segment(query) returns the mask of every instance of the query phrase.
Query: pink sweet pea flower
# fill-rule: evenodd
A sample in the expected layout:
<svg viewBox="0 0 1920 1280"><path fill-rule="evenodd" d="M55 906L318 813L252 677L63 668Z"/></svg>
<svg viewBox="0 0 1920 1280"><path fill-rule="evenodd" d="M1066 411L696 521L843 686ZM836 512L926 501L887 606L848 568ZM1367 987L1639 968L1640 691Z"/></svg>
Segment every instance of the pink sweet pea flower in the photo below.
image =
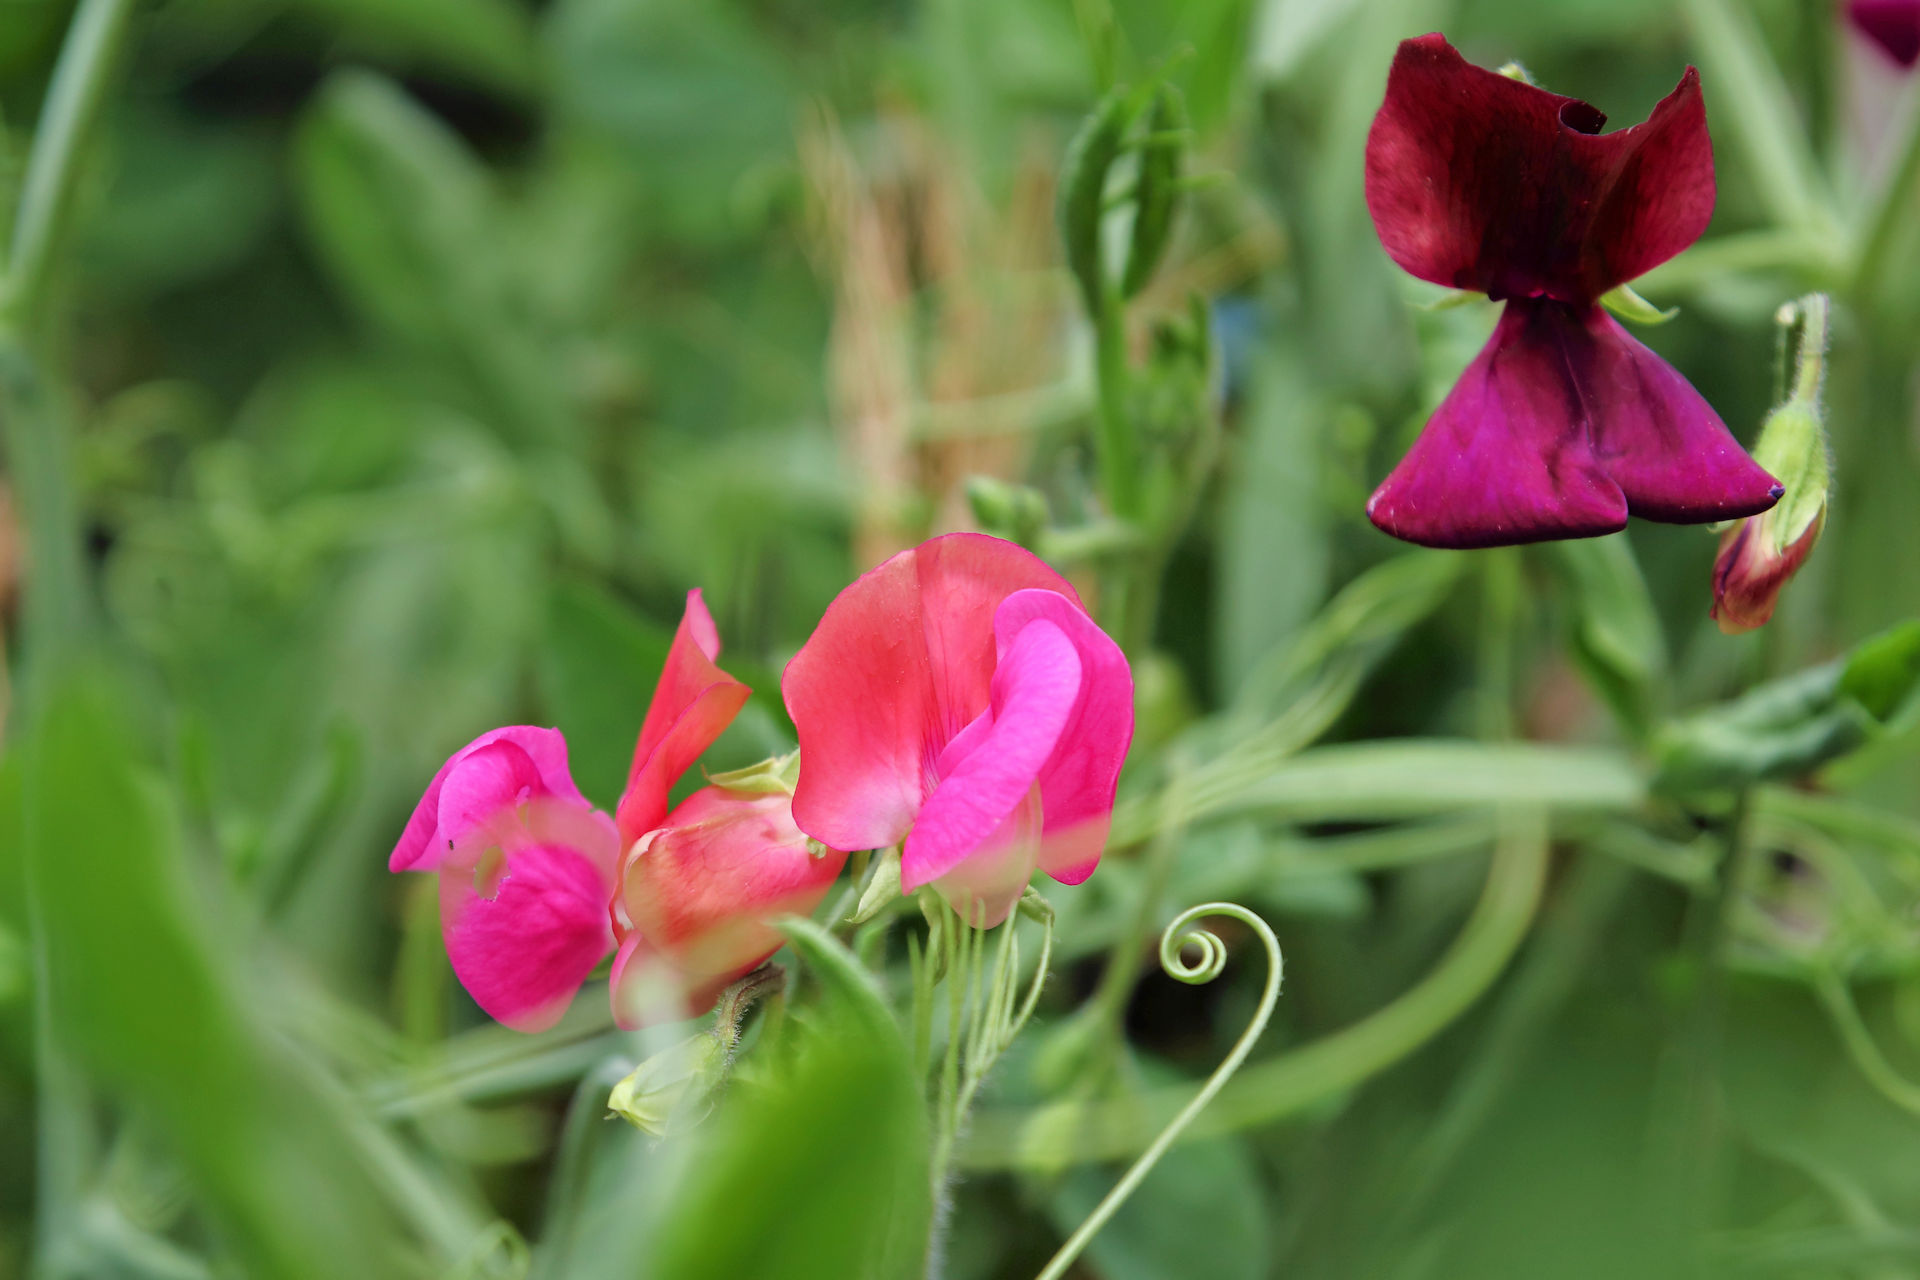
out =
<svg viewBox="0 0 1920 1280"><path fill-rule="evenodd" d="M1426 425L1420 439L1368 502L1368 516L1383 532L1427 546L1477 547L1606 534L1623 528L1629 515L1677 523L1711 522L1757 514L1775 503L1781 487L1744 452L1711 408L1679 373L1633 338L1597 304L1602 295L1676 255L1705 231L1715 200L1713 161L1697 74L1691 67L1644 123L1603 136L1604 116L1590 105L1466 63L1441 34L1402 41L1366 149L1366 199L1380 239L1394 262L1421 279L1507 301L1494 334Z"/></svg>
<svg viewBox="0 0 1920 1280"><path fill-rule="evenodd" d="M1920 0L1850 0L1846 10L1852 25L1902 68L1911 69L1920 59Z"/></svg>
<svg viewBox="0 0 1920 1280"><path fill-rule="evenodd" d="M720 641L697 589L691 593L638 741L629 778L612 820L589 804L569 777L564 739L557 730L520 726L491 731L459 751L434 777L390 858L390 869L440 872L443 935L456 976L487 1013L516 1030L539 1031L556 1023L587 976L618 946L612 995L617 1020L633 1026L643 1017L703 1013L727 982L758 966L781 942L760 920L775 912L811 910L841 869L845 854L814 854L793 824L786 797L705 788L669 814L668 791L743 706L749 690L714 665ZM647 966L632 963L641 953L659 959L673 998L642 1005L631 989ZM626 901L636 890L644 903L636 911Z"/></svg>
<svg viewBox="0 0 1920 1280"><path fill-rule="evenodd" d="M902 888L909 892L932 882L981 924L1003 919L1037 865L1062 883L1078 884L1093 872L1106 840L1118 777L1133 732L1132 675L1121 649L1092 622L1068 582L1014 543L976 534L952 534L896 555L842 591L784 673L781 690L800 739L801 771L791 811L800 829L835 849L880 849L902 841Z"/></svg>
<svg viewBox="0 0 1920 1280"><path fill-rule="evenodd" d="M557 730L515 725L484 734L455 754L430 782L389 859L390 871L439 871L443 937L457 978L489 1016L520 1031L541 1031L561 1018L574 993L614 945L609 910L620 846L613 822L583 798L568 773L565 739Z"/></svg>

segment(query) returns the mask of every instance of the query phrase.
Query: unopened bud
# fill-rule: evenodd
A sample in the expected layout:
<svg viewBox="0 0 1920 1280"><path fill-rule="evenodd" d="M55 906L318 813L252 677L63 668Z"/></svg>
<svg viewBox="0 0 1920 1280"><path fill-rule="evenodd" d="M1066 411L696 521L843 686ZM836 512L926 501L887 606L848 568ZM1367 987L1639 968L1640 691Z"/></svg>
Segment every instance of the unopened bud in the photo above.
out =
<svg viewBox="0 0 1920 1280"><path fill-rule="evenodd" d="M982 530L1025 546L1032 546L1047 523L1049 513L1045 496L1033 488L1007 482L990 476L976 475L967 480L966 493L974 518Z"/></svg>
<svg viewBox="0 0 1920 1280"><path fill-rule="evenodd" d="M1824 526L1831 483L1831 470L1820 395L1826 343L1829 302L1825 295L1812 294L1781 310L1782 324L1804 324L1791 393L1769 416L1753 449L1753 459L1780 482L1785 492L1769 511L1736 522L1723 533L1713 575L1714 602L1710 613L1724 633L1737 634L1758 628L1772 617L1780 591L1808 557Z"/></svg>
<svg viewBox="0 0 1920 1280"><path fill-rule="evenodd" d="M665 1137L671 1129L697 1123L711 1108L713 1095L723 1078L727 1064L727 1052L715 1034L701 1033L647 1059L613 1087L608 1100L609 1110L653 1137Z"/></svg>

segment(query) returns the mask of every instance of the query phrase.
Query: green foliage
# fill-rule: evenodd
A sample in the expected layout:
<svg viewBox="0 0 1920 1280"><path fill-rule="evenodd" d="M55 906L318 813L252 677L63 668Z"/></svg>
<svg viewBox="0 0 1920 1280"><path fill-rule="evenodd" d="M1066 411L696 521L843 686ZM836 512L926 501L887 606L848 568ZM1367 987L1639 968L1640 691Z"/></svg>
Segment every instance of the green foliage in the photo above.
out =
<svg viewBox="0 0 1920 1280"><path fill-rule="evenodd" d="M1190 0L268 0L15 2L0 22L0 224L10 228L0 330L0 585L7 671L0 825L0 1276L894 1277L1033 1274L1236 1040L1260 990L1245 936L1223 928L1231 963L1204 991L1141 975L1154 927L1190 902L1238 897L1271 918L1286 948L1289 990L1255 1056L1092 1244L1080 1266L1103 1277L1777 1274L1841 1280L1910 1271L1920 1208L1911 1150L1920 1077L1920 572L1912 353L1920 348L1919 146L1895 80L1823 5L1709 0ZM605 1116L614 1082L699 1027L614 1030L600 979L540 1038L488 1026L447 968L431 881L388 876L383 857L439 761L496 724L558 725L589 797L615 797L687 590L701 587L752 702L683 785L793 749L778 674L838 590L881 553L969 519L1053 557L1133 658L1141 718L1102 868L1083 887L1051 887L1053 966L1025 1039L987 1072L936 1211L922 1055L948 1034L908 1016L928 935L884 853L865 902L845 882L789 934L787 991L759 1005L709 1117L657 1141ZM1699 64L1721 191L1712 235L1635 286L1680 314L1647 335L1747 441L1778 397L1768 378L1774 309L1809 290L1835 299L1824 391L1834 493L1823 540L1760 635L1729 639L1706 623L1712 538L1659 526L1502 557L1404 550L1365 523L1364 500L1489 333L1495 308L1402 279L1379 247L1364 206L1364 143L1395 41L1431 29L1630 122ZM54 75L71 16L92 38ZM1035 978L1031 919L1008 981Z"/></svg>

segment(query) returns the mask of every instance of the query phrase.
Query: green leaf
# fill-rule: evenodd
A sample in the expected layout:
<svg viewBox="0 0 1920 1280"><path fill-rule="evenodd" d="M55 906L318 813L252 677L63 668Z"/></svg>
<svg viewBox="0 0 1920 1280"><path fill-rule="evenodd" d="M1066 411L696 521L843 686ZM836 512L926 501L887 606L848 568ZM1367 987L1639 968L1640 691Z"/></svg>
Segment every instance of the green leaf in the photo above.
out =
<svg viewBox="0 0 1920 1280"><path fill-rule="evenodd" d="M1600 297L1601 304L1621 318L1633 323L1649 326L1663 324L1679 315L1679 308L1659 308L1640 295L1628 285L1622 283Z"/></svg>
<svg viewBox="0 0 1920 1280"><path fill-rule="evenodd" d="M244 1273L283 1277L405 1275L400 1228L348 1142L336 1098L260 1020L239 977L244 961L212 942L234 930L195 901L179 841L156 788L135 762L118 690L102 678L83 674L56 690L26 751L23 847L38 916L40 953L53 1033L105 1088L147 1117L165 1138Z"/></svg>
<svg viewBox="0 0 1920 1280"><path fill-rule="evenodd" d="M1762 685L1742 697L1666 726L1656 740L1657 789L1673 794L1736 789L1773 779L1801 777L1858 749L1888 731L1910 710L1920 689L1920 623L1908 622L1861 643L1847 658Z"/></svg>
<svg viewBox="0 0 1920 1280"><path fill-rule="evenodd" d="M1573 614L1567 638L1584 674L1624 725L1637 737L1647 731L1660 701L1668 668L1667 646L1657 613L1629 541L1624 535L1575 540L1549 544L1549 554L1564 580Z"/></svg>
<svg viewBox="0 0 1920 1280"><path fill-rule="evenodd" d="M449 362L471 389L472 402L507 437L522 443L545 443L568 436L571 426L560 385L536 331L524 322L511 296L502 249L501 219L491 175L458 136L391 82L366 72L337 72L321 90L296 139L295 158L308 228L340 287L373 324Z"/></svg>
<svg viewBox="0 0 1920 1280"><path fill-rule="evenodd" d="M923 1273L930 1212L928 1149L921 1098L903 1041L871 978L826 932L806 921L788 920L782 924L795 950L824 983L824 998L791 1035L756 1052L791 1050L790 1056L732 1089L707 1128L708 1140L689 1156L682 1188L664 1216L665 1230L656 1247L655 1280L847 1280L902 1280Z"/></svg>
<svg viewBox="0 0 1920 1280"><path fill-rule="evenodd" d="M281 0L287 7L305 10L317 17L332 20L371 43L449 71L464 74L493 87L523 94L532 93L540 77L539 46L525 9L511 0Z"/></svg>
<svg viewBox="0 0 1920 1280"><path fill-rule="evenodd" d="M1891 629L1860 644L1847 659L1840 678L1839 691L1858 702L1877 720L1886 723L1894 721L1912 702L1920 683L1920 620Z"/></svg>

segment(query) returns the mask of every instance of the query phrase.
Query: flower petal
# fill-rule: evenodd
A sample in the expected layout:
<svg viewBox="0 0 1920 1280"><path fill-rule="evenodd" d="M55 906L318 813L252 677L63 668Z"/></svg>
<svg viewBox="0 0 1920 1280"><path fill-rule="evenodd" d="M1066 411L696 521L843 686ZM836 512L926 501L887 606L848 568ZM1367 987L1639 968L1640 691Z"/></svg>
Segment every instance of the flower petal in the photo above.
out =
<svg viewBox="0 0 1920 1280"><path fill-rule="evenodd" d="M981 928L992 928L1004 921L1021 897L1043 859L1042 805L1039 787L1035 786L1022 798L1008 818L986 836L977 847L933 884L937 891L962 918Z"/></svg>
<svg viewBox="0 0 1920 1280"><path fill-rule="evenodd" d="M1778 549L1768 524L1777 513L1742 520L1723 534L1712 577L1714 600L1709 613L1724 634L1746 633L1766 624L1774 613L1780 592L1805 561L1822 533L1825 516L1824 509L1791 544Z"/></svg>
<svg viewBox="0 0 1920 1280"><path fill-rule="evenodd" d="M841 592L783 675L782 693L799 735L802 766L792 812L801 829L835 849L883 848L905 837L932 784L933 763L947 743L988 707L996 656L992 619L1000 600L1022 588L1042 588L1078 602L1072 587L1036 557L1015 544L978 534L954 534L936 538L886 561Z"/></svg>
<svg viewBox="0 0 1920 1280"><path fill-rule="evenodd" d="M495 893L486 897L475 887L475 875L448 868L440 877L443 934L451 963L464 988L487 1013L510 1028L529 1032L543 1030L557 1022L579 987L613 947L607 879L594 858L559 844L532 844L510 852Z"/></svg>
<svg viewBox="0 0 1920 1280"><path fill-rule="evenodd" d="M623 907L634 928L688 973L746 972L781 946L780 935L763 921L774 915L812 911L838 874L847 855L834 851L815 857L805 834L793 823L789 798L781 793L747 794L707 786L676 805L663 827L637 842L628 853L622 873Z"/></svg>
<svg viewBox="0 0 1920 1280"><path fill-rule="evenodd" d="M1376 526L1391 535L1427 546L1465 548L1600 535L1623 528L1628 514L1626 498L1592 452L1589 409L1581 388L1570 382L1563 356L1569 309L1556 304L1514 301L1508 304L1491 338L1427 423L1415 445L1369 500L1366 513Z"/></svg>
<svg viewBox="0 0 1920 1280"><path fill-rule="evenodd" d="M697 588L688 593L687 602L639 736L629 778L616 809L616 822L627 843L657 826L667 813L669 792L678 779L730 723L750 694L749 688L714 665L720 650L717 630Z"/></svg>
<svg viewBox="0 0 1920 1280"><path fill-rule="evenodd" d="M667 957L636 932L621 942L610 972L610 1000L615 1023L626 1031L700 1016L711 1010L726 987L743 974L695 980L678 970Z"/></svg>
<svg viewBox="0 0 1920 1280"><path fill-rule="evenodd" d="M1771 508L1782 494L1782 485L1750 457L1703 398L1680 373L1637 340L1602 309L1594 307L1579 318L1585 333L1563 324L1562 348L1568 369L1592 413L1594 451L1601 464L1623 492L1631 515L1674 523L1701 523L1750 516Z"/></svg>
<svg viewBox="0 0 1920 1280"><path fill-rule="evenodd" d="M939 781L907 836L902 859L902 889L909 892L948 873L994 835L1032 792L1051 759L1078 702L1083 682L1083 666L1075 647L1062 627L1047 619L1034 619L1022 626L998 664L991 681L992 729L977 738L978 746Z"/></svg>
<svg viewBox="0 0 1920 1280"><path fill-rule="evenodd" d="M450 848L476 825L488 821L497 810L525 799L549 795L583 806L587 804L569 774L565 740L558 730L528 726L509 726L487 732L456 752L431 780L389 858L390 871L433 870L445 861Z"/></svg>
<svg viewBox="0 0 1920 1280"><path fill-rule="evenodd" d="M1402 41L1391 68L1385 98L1368 136L1365 196L1382 244L1396 263L1419 278L1500 298L1542 296L1583 304L1671 257L1699 237L1711 217L1715 195L1712 155L1697 75L1691 68L1642 125L1600 136L1605 116L1587 104L1470 64L1438 33Z"/></svg>
<svg viewBox="0 0 1920 1280"><path fill-rule="evenodd" d="M1072 643L1083 670L1079 694L1054 751L1037 780L1042 801L1044 843L1040 855L1041 867L1061 883L1080 884L1094 871L1105 845L1119 776L1134 732L1133 679L1124 652L1077 604L1053 592L1030 589L1009 595L995 614L995 633L1004 655L1027 627L1042 619L1059 627Z"/></svg>

